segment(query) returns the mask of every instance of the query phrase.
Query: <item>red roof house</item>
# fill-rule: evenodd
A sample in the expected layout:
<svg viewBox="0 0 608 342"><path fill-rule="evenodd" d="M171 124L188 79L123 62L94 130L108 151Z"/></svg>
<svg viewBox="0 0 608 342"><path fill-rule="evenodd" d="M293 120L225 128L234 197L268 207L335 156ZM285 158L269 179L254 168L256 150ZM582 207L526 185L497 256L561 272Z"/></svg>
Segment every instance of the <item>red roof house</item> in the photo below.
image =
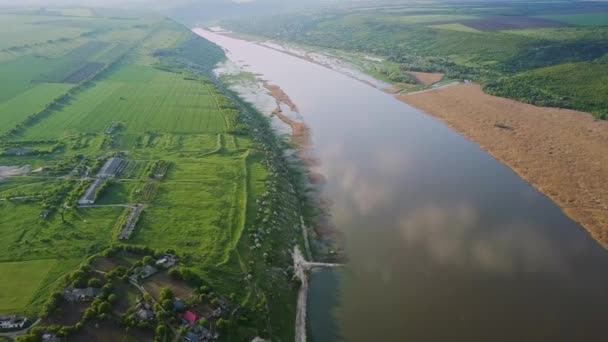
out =
<svg viewBox="0 0 608 342"><path fill-rule="evenodd" d="M191 324L195 324L199 321L200 317L195 313L191 311L186 311L183 316L183 318Z"/></svg>

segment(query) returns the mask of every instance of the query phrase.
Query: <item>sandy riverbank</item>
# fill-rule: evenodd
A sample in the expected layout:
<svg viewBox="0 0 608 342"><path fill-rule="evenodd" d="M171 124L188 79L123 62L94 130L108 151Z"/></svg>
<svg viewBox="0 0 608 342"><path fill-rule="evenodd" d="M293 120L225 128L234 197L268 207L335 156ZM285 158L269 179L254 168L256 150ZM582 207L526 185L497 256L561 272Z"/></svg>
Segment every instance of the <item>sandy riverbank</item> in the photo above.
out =
<svg viewBox="0 0 608 342"><path fill-rule="evenodd" d="M590 114L569 110L537 107L512 100L486 95L478 84L463 84L409 95L397 95L399 99L442 120L455 130L476 143L558 204L566 214L586 228L597 241L608 248L608 122L596 120Z"/></svg>

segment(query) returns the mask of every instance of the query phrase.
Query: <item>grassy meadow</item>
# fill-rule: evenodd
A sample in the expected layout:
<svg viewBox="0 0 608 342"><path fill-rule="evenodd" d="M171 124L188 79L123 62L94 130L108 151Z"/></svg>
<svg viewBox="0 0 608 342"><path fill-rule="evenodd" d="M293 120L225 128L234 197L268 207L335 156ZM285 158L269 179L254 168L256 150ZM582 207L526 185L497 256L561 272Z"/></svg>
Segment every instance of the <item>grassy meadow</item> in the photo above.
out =
<svg viewBox="0 0 608 342"><path fill-rule="evenodd" d="M0 31L0 234L0 272L9 280L0 285L0 314L39 315L52 292L63 290L70 275L95 255L114 245L143 246L160 251L172 250L181 258L180 264L224 298L230 298L249 318L233 324L227 339L242 340L265 334L268 326L273 326L273 335L286 340L293 338L293 324L283 324L295 317L295 292L287 275L267 277L265 269L286 269L291 263L289 252L301 235L297 230L278 227L297 227L300 207L289 176L283 165L281 150L265 121L210 76L214 66L225 57L222 50L168 19L117 11L79 8L0 12L1 25L10 29ZM118 154L126 161L119 173L96 194L96 206L80 207L76 204L105 160ZM137 204L146 206L129 240L117 240L130 206ZM262 138L251 135L252 126L264 134ZM278 214L278 208L287 208L290 215ZM278 193L285 199L280 203L274 196Z"/></svg>

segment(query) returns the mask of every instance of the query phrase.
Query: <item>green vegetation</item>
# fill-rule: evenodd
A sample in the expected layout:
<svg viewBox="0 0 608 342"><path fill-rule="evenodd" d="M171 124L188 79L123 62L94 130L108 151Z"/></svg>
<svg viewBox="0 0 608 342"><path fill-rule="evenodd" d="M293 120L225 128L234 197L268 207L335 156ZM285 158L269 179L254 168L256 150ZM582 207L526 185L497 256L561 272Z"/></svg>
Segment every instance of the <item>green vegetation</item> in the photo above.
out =
<svg viewBox="0 0 608 342"><path fill-rule="evenodd" d="M284 143L273 135L268 122L213 77L213 67L225 58L222 49L196 36L183 27L165 18L79 8L75 9L46 9L0 14L4 21L14 24L15 29L0 33L0 233L0 270L11 277L0 289L0 312L45 318L44 327L63 336L82 334L83 340L100 331L142 332L148 340L172 340L171 327L177 326L174 315L158 313L154 322L143 324L122 316L133 313L137 289L129 284L129 276L141 273L142 262L153 263L168 251L179 257L179 268L172 270L173 280L162 271L161 279L186 294L195 292L188 305L220 307L223 301L240 310L227 312L216 324L227 340L250 340L257 335L292 340L297 290L290 281L291 251L294 245L301 242L299 197L296 182L283 155ZM63 299L63 290L68 287L88 287L102 287L102 296L89 302L83 315ZM122 159L111 178L95 179L111 156ZM107 275L95 273L92 267L103 254ZM36 30L45 30L43 40L30 38ZM36 340L42 330L38 329L22 340ZM80 200L90 191L95 205ZM91 329L94 321L108 329ZM111 322L130 322L126 327Z"/></svg>
<svg viewBox="0 0 608 342"><path fill-rule="evenodd" d="M556 66L538 69L511 77L501 79L486 86L486 91L495 95L515 98L533 104L544 106L578 109L593 113L602 119L608 119L608 68L608 63L567 63Z"/></svg>
<svg viewBox="0 0 608 342"><path fill-rule="evenodd" d="M29 261L0 263L0 272L3 276L3 280L0 284L0 292L8 295L1 297L0 306L0 312L10 312L15 310L20 311L28 304L35 292L56 262L56 260L50 259L44 260L33 260Z"/></svg>
<svg viewBox="0 0 608 342"><path fill-rule="evenodd" d="M497 94L539 104L553 105L558 104L571 108L592 112L599 117L606 117L606 106L600 94L605 94L602 82L606 76L606 68L597 64L606 65L608 52L608 5L600 3L561 2L556 3L512 1L495 3L487 2L473 6L466 3L410 4L406 6L342 7L336 6L308 13L280 14L269 17L249 17L245 20L234 19L222 21L222 25L235 31L323 49L341 57L352 53L367 54L383 57L386 61L353 63L374 76L393 83L415 83L406 76L408 71L439 72L446 74L447 79L468 79L491 85L486 88ZM575 83L571 87L597 95L587 95L580 99L563 99L563 90L559 91L553 86L566 79ZM580 75L561 76L556 70L575 72L581 71ZM594 73L593 80L583 76L592 74L583 66L590 66ZM578 68L568 67L573 62ZM413 92L419 88L409 87Z"/></svg>
<svg viewBox="0 0 608 342"><path fill-rule="evenodd" d="M552 15L542 16L543 18L550 19L570 24L584 26L604 26L608 25L608 13L588 13L584 14L579 14L557 15Z"/></svg>

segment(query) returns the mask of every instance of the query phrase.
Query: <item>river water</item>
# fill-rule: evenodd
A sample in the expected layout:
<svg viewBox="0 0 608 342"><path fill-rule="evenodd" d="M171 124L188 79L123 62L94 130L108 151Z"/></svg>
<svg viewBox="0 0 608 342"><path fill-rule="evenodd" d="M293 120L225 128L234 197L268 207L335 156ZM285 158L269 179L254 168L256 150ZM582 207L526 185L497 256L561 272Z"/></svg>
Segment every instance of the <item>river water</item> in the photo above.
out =
<svg viewBox="0 0 608 342"><path fill-rule="evenodd" d="M330 211L332 222L343 234L348 269L337 273L323 271L312 275L309 312L310 338L318 342L339 340L358 341L578 341L604 340L608 318L608 254L577 224L566 217L556 205L478 147L433 118L368 85L316 64L252 43L205 31L196 32L226 49L231 60L283 89L299 107L302 116L311 129L315 155L320 161L319 171L328 179L322 194L331 201Z"/></svg>

